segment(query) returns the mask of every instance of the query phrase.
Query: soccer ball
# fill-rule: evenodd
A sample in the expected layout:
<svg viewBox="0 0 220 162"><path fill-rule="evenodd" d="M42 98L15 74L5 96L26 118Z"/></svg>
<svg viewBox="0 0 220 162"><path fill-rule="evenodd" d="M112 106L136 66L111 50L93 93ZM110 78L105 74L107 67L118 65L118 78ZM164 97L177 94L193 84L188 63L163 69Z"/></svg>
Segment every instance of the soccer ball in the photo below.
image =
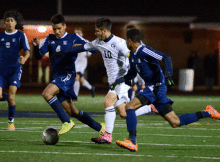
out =
<svg viewBox="0 0 220 162"><path fill-rule="evenodd" d="M42 135L42 139L45 144L48 145L54 145L58 142L59 138L59 136L57 130L52 128L47 128L49 129L44 130Z"/></svg>

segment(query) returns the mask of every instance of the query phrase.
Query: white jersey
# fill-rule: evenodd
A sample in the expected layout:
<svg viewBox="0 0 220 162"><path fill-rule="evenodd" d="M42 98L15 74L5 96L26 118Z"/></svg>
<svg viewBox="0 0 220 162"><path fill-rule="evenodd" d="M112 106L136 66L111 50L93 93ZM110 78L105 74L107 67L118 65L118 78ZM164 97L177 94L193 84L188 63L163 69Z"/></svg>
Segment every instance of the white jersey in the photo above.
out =
<svg viewBox="0 0 220 162"><path fill-rule="evenodd" d="M92 53L88 51L86 51L84 52L78 53L77 60L76 58L75 64L76 72L81 72L83 75L86 68L88 63L87 58L87 56L91 56Z"/></svg>
<svg viewBox="0 0 220 162"><path fill-rule="evenodd" d="M88 50L96 49L100 51L102 55L104 61L104 65L105 65L108 78L108 82L110 85L115 82L115 80L119 78L124 76L127 72L129 67L129 62L128 57L130 52L128 48L127 49L126 41L123 39L119 37L112 35L106 40L99 40L98 38L91 42L84 45L85 49Z"/></svg>

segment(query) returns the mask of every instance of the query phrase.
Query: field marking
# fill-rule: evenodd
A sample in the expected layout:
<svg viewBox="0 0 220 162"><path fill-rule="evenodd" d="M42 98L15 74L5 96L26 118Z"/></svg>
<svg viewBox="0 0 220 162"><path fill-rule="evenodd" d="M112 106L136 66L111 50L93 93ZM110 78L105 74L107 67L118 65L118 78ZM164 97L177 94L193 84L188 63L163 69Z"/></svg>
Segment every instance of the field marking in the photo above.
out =
<svg viewBox="0 0 220 162"><path fill-rule="evenodd" d="M138 143L138 145L144 145L159 146L170 146L185 147L207 147L220 148L220 145L195 145L179 144L166 144L150 143ZM26 142L24 141L33 142L42 142L42 140L25 140L9 139L0 139L0 141L15 141ZM94 142L77 141L61 141L63 140L59 141L59 144L66 143L81 143L90 144L94 144ZM117 145L113 142L112 144L115 145Z"/></svg>
<svg viewBox="0 0 220 162"><path fill-rule="evenodd" d="M69 152L46 152L30 151L8 151L0 150L1 153L26 153L31 154L29 153L34 154L52 154L69 155L90 155L95 156L93 155L100 156L124 156L141 157L157 157L174 158L179 158L183 157L189 159L187 158L196 159L206 159L219 160L220 158L220 157L206 157L190 156L167 156L157 155L159 156L151 155L140 155L142 154L135 155L134 153L128 154L115 154L99 153L85 153L81 152L77 153Z"/></svg>

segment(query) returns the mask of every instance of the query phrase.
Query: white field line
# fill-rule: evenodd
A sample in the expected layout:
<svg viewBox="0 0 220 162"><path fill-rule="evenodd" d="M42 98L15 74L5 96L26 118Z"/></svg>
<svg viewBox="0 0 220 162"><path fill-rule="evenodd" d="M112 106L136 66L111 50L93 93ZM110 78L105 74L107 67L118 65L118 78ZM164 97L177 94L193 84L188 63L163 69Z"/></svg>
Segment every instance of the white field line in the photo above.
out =
<svg viewBox="0 0 220 162"><path fill-rule="evenodd" d="M115 154L99 153L85 153L81 152L77 153L71 152L48 152L32 151L10 151L0 150L1 153L19 153L36 154L51 154L68 155L82 155L95 156L93 155L100 156L124 156L141 157L153 157L151 158L155 157L168 158L182 158L181 156L168 156L156 155L158 156L152 155L144 155L138 154L136 155L132 153L133 154ZM183 156L183 158L189 159L189 158L192 159L204 159L219 160L220 158L220 157L207 157L191 156Z"/></svg>

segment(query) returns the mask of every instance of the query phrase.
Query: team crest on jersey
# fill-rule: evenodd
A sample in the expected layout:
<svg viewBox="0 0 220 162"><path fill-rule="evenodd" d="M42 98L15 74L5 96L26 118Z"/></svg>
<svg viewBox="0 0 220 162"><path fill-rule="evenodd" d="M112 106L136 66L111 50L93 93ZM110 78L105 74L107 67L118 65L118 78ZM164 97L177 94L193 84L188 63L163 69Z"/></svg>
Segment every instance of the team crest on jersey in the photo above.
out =
<svg viewBox="0 0 220 162"><path fill-rule="evenodd" d="M52 41L51 44L55 44L55 41Z"/></svg>
<svg viewBox="0 0 220 162"><path fill-rule="evenodd" d="M4 41L4 38L2 38L1 41Z"/></svg>
<svg viewBox="0 0 220 162"><path fill-rule="evenodd" d="M17 40L14 38L13 37L12 42L15 42Z"/></svg>
<svg viewBox="0 0 220 162"><path fill-rule="evenodd" d="M116 46L113 42L113 44L111 44L111 46L114 50L116 47Z"/></svg>
<svg viewBox="0 0 220 162"><path fill-rule="evenodd" d="M63 41L63 45L67 45L67 41Z"/></svg>

